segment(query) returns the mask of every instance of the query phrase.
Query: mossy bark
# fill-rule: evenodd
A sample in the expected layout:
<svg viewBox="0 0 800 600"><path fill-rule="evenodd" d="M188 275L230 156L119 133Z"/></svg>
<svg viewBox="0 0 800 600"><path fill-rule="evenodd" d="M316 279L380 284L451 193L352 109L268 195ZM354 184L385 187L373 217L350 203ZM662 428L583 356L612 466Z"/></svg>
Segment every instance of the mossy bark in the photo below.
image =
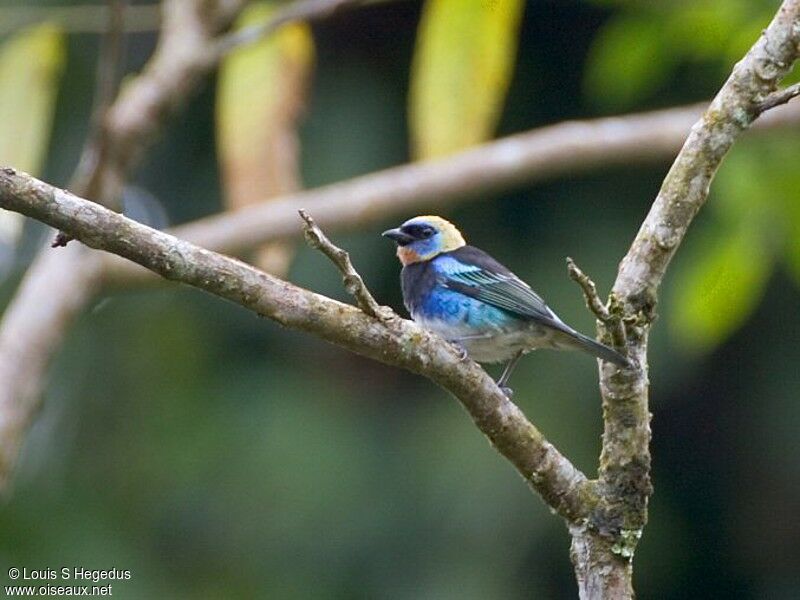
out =
<svg viewBox="0 0 800 600"><path fill-rule="evenodd" d="M599 502L585 528L573 531L573 558L582 598L629 598L634 594L631 582L633 554L647 522L647 507L652 488L650 477L650 414L648 405L649 383L647 359L648 334L655 317L658 289L668 266L695 216L707 200L710 184L724 157L739 135L748 128L770 103L780 81L791 69L800 52L800 0L785 0L770 24L747 54L734 68L730 76L701 118L693 127L662 185L657 197L621 265L612 292L614 303L621 306L628 354L638 365L637 369L618 370L606 364L600 371L600 388L603 405L604 429L599 469Z"/></svg>

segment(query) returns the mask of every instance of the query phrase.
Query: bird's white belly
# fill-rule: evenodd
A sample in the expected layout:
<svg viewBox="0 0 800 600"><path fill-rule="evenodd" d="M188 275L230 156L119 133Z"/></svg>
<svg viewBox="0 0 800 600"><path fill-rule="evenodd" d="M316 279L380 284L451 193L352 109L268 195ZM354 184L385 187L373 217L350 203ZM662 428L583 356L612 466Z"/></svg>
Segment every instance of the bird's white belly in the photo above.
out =
<svg viewBox="0 0 800 600"><path fill-rule="evenodd" d="M540 348L552 348L556 347L552 338L552 330L545 328L534 323L523 329L506 330L500 327L476 333L474 328L459 323L452 324L436 319L425 319L415 316L414 320L422 326L434 332L448 341L455 343L464 348L471 359L483 363L495 363L508 361L521 351L526 352Z"/></svg>

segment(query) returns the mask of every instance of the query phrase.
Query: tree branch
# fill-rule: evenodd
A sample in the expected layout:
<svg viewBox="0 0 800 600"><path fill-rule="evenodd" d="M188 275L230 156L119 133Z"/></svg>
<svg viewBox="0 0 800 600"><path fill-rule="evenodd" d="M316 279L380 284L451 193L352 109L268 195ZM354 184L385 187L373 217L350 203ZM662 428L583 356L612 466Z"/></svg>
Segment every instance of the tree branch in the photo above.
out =
<svg viewBox="0 0 800 600"><path fill-rule="evenodd" d="M109 17L108 28L102 40L99 55L92 111L90 118L90 129L77 166L69 184L69 188L98 202L119 210L120 204L117 198L106 198L98 196L105 160L105 155L109 140L106 134L105 119L117 93L124 50L124 18L127 7L127 0L108 0ZM58 232L51 247L65 247L71 239L62 232Z"/></svg>
<svg viewBox="0 0 800 600"><path fill-rule="evenodd" d="M599 471L602 502L585 526L573 531L573 558L583 598L633 596L630 561L647 520L647 504L651 493L649 440L651 436L648 403L648 374L646 356L649 330L655 315L658 287L693 218L706 201L711 182L725 155L737 138L764 110L763 99L772 97L781 79L789 72L800 53L800 0L785 0L771 23L745 57L735 66L731 75L690 133L664 181L661 189L620 267L612 292L623 308L626 326L628 355L634 358L642 368L619 370L607 365L602 368L600 386L603 399L604 429Z"/></svg>
<svg viewBox="0 0 800 600"><path fill-rule="evenodd" d="M7 487L26 429L38 407L50 359L60 346L71 324L96 294L101 272L99 256L90 255L78 246L59 253L41 252L28 270L0 323L0 426L0 490ZM103 129L104 145L103 160L95 163L91 177L93 198L106 200L117 197L129 170L155 138L166 117L176 110L197 88L202 78L210 69L207 51L218 31L227 26L234 14L231 0L165 0L163 4L163 28L157 49L142 73L127 84L105 115Z"/></svg>
<svg viewBox="0 0 800 600"><path fill-rule="evenodd" d="M237 260L204 249L168 234L154 230L100 206L11 169L0 169L0 208L17 211L62 230L90 247L108 251L138 263L168 279L188 284L231 301L290 328L307 332L367 357L426 376L455 395L471 415L477 426L556 512L573 524L584 522L595 501L594 485L548 442L496 385L490 376L472 361L462 361L457 351L449 343L409 321L389 314L379 320L358 309L292 285ZM345 273L360 278L346 261L341 261ZM320 241L320 248L330 252L330 242ZM334 250L329 255L339 265L340 255Z"/></svg>
<svg viewBox="0 0 800 600"><path fill-rule="evenodd" d="M165 0L162 4L162 29L157 48L141 73L127 84L105 115L103 128L104 148L102 159L96 163L92 177L93 198L106 200L118 197L128 174L158 135L166 119L180 109L222 57L216 45L220 32L227 28L244 5L245 0ZM40 253L30 268L4 314L0 329L0 402L0 491L7 486L27 426L38 407L50 360L61 345L68 329L97 291L103 271L99 256L88 255L79 248L58 254ZM284 25L295 19L312 18L311 10L315 5L325 12L329 7L329 0L305 0L288 6L275 14L274 21ZM298 12L295 6L305 6L304 12Z"/></svg>
<svg viewBox="0 0 800 600"><path fill-rule="evenodd" d="M783 89L773 92L766 97L763 101L759 103L756 109L756 113L760 115L768 110L787 103L796 97L800 95L800 82Z"/></svg>
<svg viewBox="0 0 800 600"><path fill-rule="evenodd" d="M10 208L22 193L37 201L74 211L68 224L63 214L38 212L42 207L18 206L96 246L111 249L170 278L183 280L255 309L290 327L306 330L353 350L426 375L458 396L477 424L551 506L571 523L574 560L583 598L596 593L619 598L632 594L630 561L644 525L650 488L649 424L646 351L658 285L693 216L704 203L712 176L733 140L763 111L778 104L775 88L798 54L798 0L785 1L779 15L734 73L689 136L620 270L607 311L622 308L629 354L634 355L643 369L623 372L607 366L601 374L605 424L599 483L589 481L552 447L480 369L469 362L461 369L449 361L458 358L449 346L405 320L374 320L356 309L296 288L244 265L134 223L36 181L27 188L13 172L0 175L0 185L9 184L2 197ZM674 110L585 123L567 123L514 137L438 162L401 167L315 191L288 196L283 201L200 222L175 230L223 251L234 252L295 233L295 210L310 206L323 223L357 225L374 218L428 204L434 196L447 203L545 177L607 165L659 159L676 150L695 115ZM13 384L11 394L37 394L47 357L57 346L69 321L92 296L104 263L91 258L66 263L53 259L65 287L84 286L48 308L43 324L55 324L55 334L43 335L40 323L33 330L35 343L18 341L29 332L20 319L0 331L0 358L17 353L9 363L0 359ZM0 468L7 471L32 411L30 404L10 407L0 400L0 420L5 409L20 419L0 422L4 446ZM772 110L757 125L763 129L798 120L795 106ZM53 279L28 288L28 301L47 303ZM97 237L91 228L76 230L94 223L120 238ZM141 128L139 153L156 128ZM5 319L25 311L16 303ZM154 245L138 247L143 232ZM216 272L225 275L217 280L202 278ZM175 108L167 97L164 114ZM123 174L132 162L121 161ZM34 361L20 363L32 354Z"/></svg>
<svg viewBox="0 0 800 600"><path fill-rule="evenodd" d="M128 7L127 0L107 0L108 18L107 30L102 39L99 52L94 96L89 126L90 130L75 171L69 183L69 188L75 190L80 194L95 198L99 202L106 204L103 199L97 198L97 190L94 180L102 169L104 148L108 145L105 123L105 118L117 95L125 44L124 20Z"/></svg>
<svg viewBox="0 0 800 600"><path fill-rule="evenodd" d="M342 273L344 286L347 292L354 297L360 309L369 316L382 320L386 320L397 316L387 307L383 307L377 302L369 291L360 275L355 269L350 258L349 253L333 244L316 224L312 218L304 209L298 211L304 223L304 233L307 241L311 247L317 249L327 256Z"/></svg>
<svg viewBox="0 0 800 600"><path fill-rule="evenodd" d="M215 44L212 52L214 61L219 61L236 48L253 43L272 34L281 27L292 22L301 21L313 21L327 18L344 9L364 4L366 0L302 0L286 6L267 22L232 32L220 38Z"/></svg>
<svg viewBox="0 0 800 600"><path fill-rule="evenodd" d="M582 289L588 309L595 315L597 319L606 324L613 318L606 306L599 297L594 281L579 268L571 257L567 257L566 261L569 275Z"/></svg>
<svg viewBox="0 0 800 600"><path fill-rule="evenodd" d="M176 227L170 231L177 236L207 248L227 254L242 255L264 243L299 235L296 225L297 211L306 208L325 229L357 228L380 219L435 207L439 212L454 203L486 198L495 192L568 174L572 175L615 166L633 167L638 164L669 160L679 150L691 127L707 104L702 104L616 117L559 123L504 138L442 159L400 166L315 189L287 195ZM148 271L109 255L105 260L104 280L113 287L139 285L154 280ZM770 131L800 124L799 104L775 109L757 122L756 130Z"/></svg>
<svg viewBox="0 0 800 600"><path fill-rule="evenodd" d="M292 328L300 329L380 361L423 374L456 395L481 430L555 510L571 524L572 555L582 598L632 597L631 560L647 518L647 504L652 490L650 479L647 343L661 281L693 218L705 202L713 175L735 139L762 113L794 95L792 88L776 93L777 84L800 54L800 0L786 0L770 26L742 61L690 133L620 268L608 306L598 311L595 290L584 280L586 296L600 315L622 312L627 350L641 368L621 370L607 364L602 367L600 387L603 399L604 429L598 482L590 481L562 456L502 393L484 371L472 362L462 362L450 345L408 321L397 318L376 319L355 308L298 288L241 263L142 225L10 169L0 172L0 204L61 228L89 246L114 252L170 279L184 282L236 302ZM271 203L268 211L259 207L186 227L181 230L228 251L268 242L264 235L289 235L290 227L280 211L295 211L298 200L314 199L327 218L353 224L374 216L374 199L379 197L382 209L405 202L405 210L436 195L450 201L530 180L529 168L538 176L551 176L574 166L575 157L590 164L608 164L595 147L581 156L587 132L578 124L566 124L538 132L563 154L543 151L526 154L532 140L519 136L496 143L494 162L479 164L486 156L475 150L441 162L399 168L318 191L288 197L283 203ZM663 151L663 137L635 149L624 143L645 138L628 138L607 120L605 155L618 143L632 155L619 159L627 163ZM9 439L18 442L26 425L20 421L6 427ZM274 216L279 214L278 224L266 234L257 231ZM333 197L349 193L355 198L350 204L332 202ZM474 181L459 181L460 168L476 174ZM100 268L89 277L77 275L78 281L96 284ZM235 238L222 231L222 224L235 225ZM347 262L340 262L343 272L358 275ZM356 292L359 280L351 279Z"/></svg>
<svg viewBox="0 0 800 600"><path fill-rule="evenodd" d="M620 307L613 297L606 306L599 297L594 281L579 268L571 258L567 257L566 261L569 275L582 289L587 307L605 327L610 330L615 347L622 348L626 345L625 332Z"/></svg>

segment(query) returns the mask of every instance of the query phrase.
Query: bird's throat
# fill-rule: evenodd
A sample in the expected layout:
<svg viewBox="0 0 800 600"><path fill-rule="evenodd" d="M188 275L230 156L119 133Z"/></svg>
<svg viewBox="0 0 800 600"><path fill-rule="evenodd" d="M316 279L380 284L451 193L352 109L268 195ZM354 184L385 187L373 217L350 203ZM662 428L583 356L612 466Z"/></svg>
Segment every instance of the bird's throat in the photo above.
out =
<svg viewBox="0 0 800 600"><path fill-rule="evenodd" d="M400 261L404 266L418 262L424 259L415 251L408 247L398 246L397 251L397 255Z"/></svg>

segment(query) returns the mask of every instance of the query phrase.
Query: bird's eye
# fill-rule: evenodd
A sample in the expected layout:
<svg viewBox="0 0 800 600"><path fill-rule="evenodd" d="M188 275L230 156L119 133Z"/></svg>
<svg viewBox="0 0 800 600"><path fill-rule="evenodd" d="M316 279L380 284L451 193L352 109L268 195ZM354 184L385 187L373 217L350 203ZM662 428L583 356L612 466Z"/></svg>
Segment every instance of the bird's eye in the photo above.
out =
<svg viewBox="0 0 800 600"><path fill-rule="evenodd" d="M428 225L411 224L403 227L402 231L417 240L426 239L432 237L436 232L435 228Z"/></svg>

